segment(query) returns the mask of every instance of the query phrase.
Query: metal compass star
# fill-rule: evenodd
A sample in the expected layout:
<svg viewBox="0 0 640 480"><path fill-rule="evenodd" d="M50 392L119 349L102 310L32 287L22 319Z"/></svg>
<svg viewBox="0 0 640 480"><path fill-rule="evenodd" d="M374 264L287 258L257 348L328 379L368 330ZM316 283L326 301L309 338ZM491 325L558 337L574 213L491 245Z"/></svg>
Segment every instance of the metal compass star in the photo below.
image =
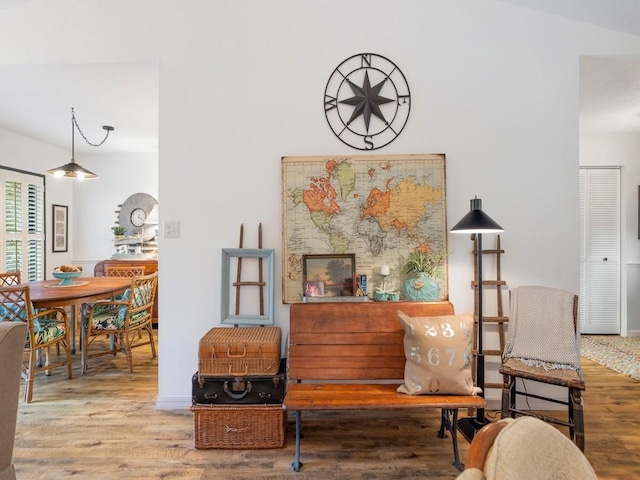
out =
<svg viewBox="0 0 640 480"><path fill-rule="evenodd" d="M383 104L393 102L394 100L380 96L379 93L387 79L386 78L376 85L372 87L368 76L368 72L365 72L365 76L362 88L356 85L348 79L346 79L355 96L340 101L340 103L351 105L355 107L347 124L348 125L361 115L363 116L367 132L369 131L370 120L372 114L387 124L388 123L379 107Z"/></svg>

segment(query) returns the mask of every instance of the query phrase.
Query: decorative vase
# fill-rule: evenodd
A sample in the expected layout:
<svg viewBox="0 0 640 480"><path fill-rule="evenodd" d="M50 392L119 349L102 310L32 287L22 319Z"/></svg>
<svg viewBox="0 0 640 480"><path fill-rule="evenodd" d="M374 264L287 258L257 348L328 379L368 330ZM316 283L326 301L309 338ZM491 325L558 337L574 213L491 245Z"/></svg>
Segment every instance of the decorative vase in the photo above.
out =
<svg viewBox="0 0 640 480"><path fill-rule="evenodd" d="M407 279L404 284L404 297L413 301L434 301L438 300L439 294L439 283L424 273L419 273L414 277Z"/></svg>

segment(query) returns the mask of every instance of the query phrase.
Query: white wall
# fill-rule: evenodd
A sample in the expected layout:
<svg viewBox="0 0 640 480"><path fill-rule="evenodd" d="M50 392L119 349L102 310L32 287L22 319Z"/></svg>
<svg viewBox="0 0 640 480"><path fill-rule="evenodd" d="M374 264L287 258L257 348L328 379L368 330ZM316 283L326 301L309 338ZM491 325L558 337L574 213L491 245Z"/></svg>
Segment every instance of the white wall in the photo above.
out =
<svg viewBox="0 0 640 480"><path fill-rule="evenodd" d="M46 204L45 208L47 240L45 278L51 278L51 272L57 265L66 264L82 265L90 276L96 262L109 258L115 253L111 228L116 223L118 206L134 193L146 193L158 198L158 155L146 153L125 154L76 154L77 162L99 175L99 179L81 182L66 178L55 178L45 174ZM70 159L70 152L0 128L0 165L43 175L47 169L67 163ZM69 206L69 232L68 252L53 253L51 245L51 204Z"/></svg>
<svg viewBox="0 0 640 480"><path fill-rule="evenodd" d="M0 165L38 174L44 174L46 170L67 163L70 158L70 154L59 148L4 130L0 129ZM52 204L69 206L69 212L73 212L73 196L72 183L54 181L53 177L46 175L45 180L45 230L48 234L45 248L46 256L45 278L51 278L50 274L56 266L71 262L74 244L73 239L69 237L68 252L61 252L53 253L51 244L52 238ZM69 218L69 228L72 232L75 226L72 218Z"/></svg>
<svg viewBox="0 0 640 480"><path fill-rule="evenodd" d="M411 87L413 105L408 124L397 140L375 153L446 153L449 226L464 215L474 194L483 199L485 210L505 228L503 274L509 285L544 284L578 292L578 58L588 54L632 54L640 52L640 39L558 18L493 0L326 0L321 2L205 0L36 0L3 12L0 22L0 40L13 47L0 52L1 63L154 61L159 65L160 107L159 198L161 220L180 220L180 239L160 239L162 280L160 295L160 362L158 406L188 406L191 376L197 369L197 341L207 329L219 325L220 249L237 246L239 223L254 229L263 222L263 246L281 252L280 156L287 155L357 154L337 140L325 122L321 99L328 76L343 59L359 52L374 52L388 57L401 67ZM450 296L458 311L472 309L470 241L454 234L450 239ZM276 324L288 331L288 306L276 305Z"/></svg>
<svg viewBox="0 0 640 480"><path fill-rule="evenodd" d="M624 207L622 221L626 236L622 238L622 259L621 272L624 289L622 297L628 299L622 303L623 314L626 318L626 326L623 322L623 333L635 336L640 335L640 240L638 236L639 221L638 212L640 176L640 134L581 134L580 139L580 166L621 166L621 193L622 197L621 202Z"/></svg>
<svg viewBox="0 0 640 480"><path fill-rule="evenodd" d="M93 267L98 261L110 258L115 252L111 227L117 223L119 206L130 196L137 193L147 193L158 200L158 155L154 153L105 154L76 154L76 159L79 164L99 175L99 179L81 182L74 182L73 194L75 207L73 211L74 224L80 227L73 230L74 240L73 262L77 265L81 265L88 271L93 271Z"/></svg>

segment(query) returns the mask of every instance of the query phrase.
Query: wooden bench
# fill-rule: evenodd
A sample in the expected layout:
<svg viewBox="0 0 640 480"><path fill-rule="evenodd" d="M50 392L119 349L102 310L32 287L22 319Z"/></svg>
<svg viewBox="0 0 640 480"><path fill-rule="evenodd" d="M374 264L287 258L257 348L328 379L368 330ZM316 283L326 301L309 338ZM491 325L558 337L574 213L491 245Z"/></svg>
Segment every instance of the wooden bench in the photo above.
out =
<svg viewBox="0 0 640 480"><path fill-rule="evenodd" d="M425 395L413 396L399 393L395 390L403 380L405 361L403 342L404 334L396 311L401 310L409 316L436 316L453 314L453 306L448 302L368 302L295 304L291 306L288 354L288 374L289 382L283 404L286 410L295 412L295 455L292 467L297 472L300 468L301 412L306 411L397 409L417 409L434 408L441 409L441 422L437 437L444 438L446 429L450 433L453 445L454 465L459 471L463 468L459 456L457 438L457 418L459 408L486 408L486 402L483 397L468 395Z"/></svg>

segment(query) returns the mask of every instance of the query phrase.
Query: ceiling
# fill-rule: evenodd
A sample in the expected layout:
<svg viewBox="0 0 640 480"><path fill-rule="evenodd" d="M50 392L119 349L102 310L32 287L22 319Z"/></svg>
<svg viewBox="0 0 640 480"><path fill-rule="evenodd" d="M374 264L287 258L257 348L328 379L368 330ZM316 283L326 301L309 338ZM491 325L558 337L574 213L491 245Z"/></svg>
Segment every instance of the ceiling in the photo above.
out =
<svg viewBox="0 0 640 480"><path fill-rule="evenodd" d="M157 69L154 64L131 63L127 64L25 65L0 65L0 127L59 147L67 150L71 150L71 107L75 109L75 116L81 131L90 143L98 143L106 136L102 126L107 125L115 128L105 143L97 149L88 145L76 129L75 136L75 152L105 153L110 152L158 152L158 80Z"/></svg>
<svg viewBox="0 0 640 480"><path fill-rule="evenodd" d="M71 107L75 108L75 115L81 130L91 143L99 143L104 136L103 124L115 127L108 140L98 149L90 146L76 133L75 148L77 152L158 152L158 72L155 64L127 63L123 64L0 65L0 128L43 141L67 150L71 149ZM581 58L580 83L580 127L582 131L597 132L640 132L640 57L613 57L604 56ZM640 0L501 0L508 3L634 35L640 36ZM0 10L13 7L32 0L0 0Z"/></svg>
<svg viewBox="0 0 640 480"><path fill-rule="evenodd" d="M580 85L579 89L580 111L580 131L586 133L625 133L640 132L640 56L586 56L580 58ZM546 13L640 37L640 0L503 0L502 1Z"/></svg>
<svg viewBox="0 0 640 480"><path fill-rule="evenodd" d="M590 24L625 33L640 36L640 2L636 0L501 0L505 2L574 20L584 23Z"/></svg>

